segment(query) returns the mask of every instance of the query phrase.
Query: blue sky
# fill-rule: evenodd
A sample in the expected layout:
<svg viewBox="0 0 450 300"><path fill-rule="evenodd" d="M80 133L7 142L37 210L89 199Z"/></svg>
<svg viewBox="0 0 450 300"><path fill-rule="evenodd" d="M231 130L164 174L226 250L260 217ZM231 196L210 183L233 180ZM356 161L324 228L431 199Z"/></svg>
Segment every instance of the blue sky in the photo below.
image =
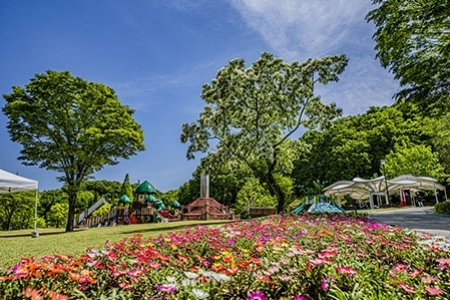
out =
<svg viewBox="0 0 450 300"><path fill-rule="evenodd" d="M115 166L108 166L94 175L96 179L116 180L122 182L127 172L132 182L147 180L163 192L177 188L189 179L199 160L187 161L185 157L187 145L180 142L181 124L196 120L204 105L200 97L202 84L212 81L219 69L235 58L244 58L249 66L266 50L290 62L329 55L346 53L351 61L339 82L317 90L324 102L334 102L348 115L362 114L371 106L392 105L392 96L398 89L398 84L387 70L383 69L375 58L373 35L375 28L363 19L373 7L370 0L323 0L319 1L285 0L138 0L130 1L108 0L46 1L24 0L0 0L0 94L11 93L11 86L24 86L36 74L48 70L67 71L86 80L104 83L115 90L121 102L136 110L134 117L144 130L146 150ZM0 113L0 168L39 181L40 190L59 188L62 184L56 180L57 173L34 167L23 166L17 159L21 146L11 142L6 129L7 117ZM0 106L4 107L4 98L0 99Z"/></svg>

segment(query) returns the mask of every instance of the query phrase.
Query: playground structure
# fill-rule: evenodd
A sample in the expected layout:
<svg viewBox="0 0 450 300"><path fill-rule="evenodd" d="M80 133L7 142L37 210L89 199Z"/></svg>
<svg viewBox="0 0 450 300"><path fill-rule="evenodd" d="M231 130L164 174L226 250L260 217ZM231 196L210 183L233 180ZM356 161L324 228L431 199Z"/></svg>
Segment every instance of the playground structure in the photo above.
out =
<svg viewBox="0 0 450 300"><path fill-rule="evenodd" d="M234 220L240 219L240 215L235 215L228 207L228 206L220 204L217 200L214 199L209 196L209 175L201 175L200 197L195 200L189 204L181 207L181 220L225 220L229 219Z"/></svg>
<svg viewBox="0 0 450 300"><path fill-rule="evenodd" d="M329 198L322 196L310 196L305 199L302 204L293 209L290 213L345 213L345 210L329 200Z"/></svg>
<svg viewBox="0 0 450 300"><path fill-rule="evenodd" d="M118 205L106 214L92 217L92 213L103 205L109 203L103 198L101 199L78 216L76 227L94 227L120 225L145 223L168 222L181 220L178 212L181 207L177 201L173 201L169 210L162 200L155 198L156 190L148 181L145 181L138 186L134 192L134 200L132 201L127 195L123 195L119 198Z"/></svg>

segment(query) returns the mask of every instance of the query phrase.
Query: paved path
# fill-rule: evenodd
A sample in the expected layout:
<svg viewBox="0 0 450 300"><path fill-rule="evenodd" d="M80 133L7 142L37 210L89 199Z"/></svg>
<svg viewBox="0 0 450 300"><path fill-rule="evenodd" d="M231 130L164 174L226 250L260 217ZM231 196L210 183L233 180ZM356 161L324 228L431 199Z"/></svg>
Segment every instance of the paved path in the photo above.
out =
<svg viewBox="0 0 450 300"><path fill-rule="evenodd" d="M440 215L433 213L433 207L413 207L411 208L407 208L395 210L375 212L369 215L368 217L377 221L391 225L396 225L416 231L421 232L427 232L435 237L428 242L430 243L436 243L436 240L444 239L444 242L438 242L441 246L450 248L450 216Z"/></svg>

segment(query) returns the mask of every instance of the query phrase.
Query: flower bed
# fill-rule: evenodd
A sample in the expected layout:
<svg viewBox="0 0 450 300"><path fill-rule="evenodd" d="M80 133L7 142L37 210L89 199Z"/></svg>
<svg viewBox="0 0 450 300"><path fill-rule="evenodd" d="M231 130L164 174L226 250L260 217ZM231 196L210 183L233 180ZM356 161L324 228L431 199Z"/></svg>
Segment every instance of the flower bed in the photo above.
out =
<svg viewBox="0 0 450 300"><path fill-rule="evenodd" d="M115 244L106 243L104 249L90 249L78 258L57 255L36 260L32 258L25 258L10 270L0 271L0 299L228 299L387 299L446 299L450 297L450 252L431 246L423 246L418 243L422 238L409 231L368 220L365 216L347 215L301 215L297 216L275 216L244 222L231 223L220 227L200 226L154 238L143 239L139 234Z"/></svg>

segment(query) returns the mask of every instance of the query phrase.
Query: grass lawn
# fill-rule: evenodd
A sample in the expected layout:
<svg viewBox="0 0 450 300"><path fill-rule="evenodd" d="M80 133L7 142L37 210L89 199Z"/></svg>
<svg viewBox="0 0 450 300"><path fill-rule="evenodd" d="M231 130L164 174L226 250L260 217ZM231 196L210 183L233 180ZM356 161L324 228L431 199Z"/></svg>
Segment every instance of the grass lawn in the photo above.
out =
<svg viewBox="0 0 450 300"><path fill-rule="evenodd" d="M170 231L181 230L188 226L194 226L200 224L210 225L217 224L222 224L230 221L221 220L217 221L185 221L165 223L151 223L131 225L124 225L120 226L83 229L77 229L73 232L66 233L63 229L38 229L40 236L37 238L31 238L32 229L5 232L0 230L0 268L8 268L19 262L22 257L41 257L46 255L61 254L66 255L70 254L74 255L78 255L84 252L88 247L101 248L107 240L111 242L117 242L125 237L140 233L145 237L151 236L155 237Z"/></svg>

